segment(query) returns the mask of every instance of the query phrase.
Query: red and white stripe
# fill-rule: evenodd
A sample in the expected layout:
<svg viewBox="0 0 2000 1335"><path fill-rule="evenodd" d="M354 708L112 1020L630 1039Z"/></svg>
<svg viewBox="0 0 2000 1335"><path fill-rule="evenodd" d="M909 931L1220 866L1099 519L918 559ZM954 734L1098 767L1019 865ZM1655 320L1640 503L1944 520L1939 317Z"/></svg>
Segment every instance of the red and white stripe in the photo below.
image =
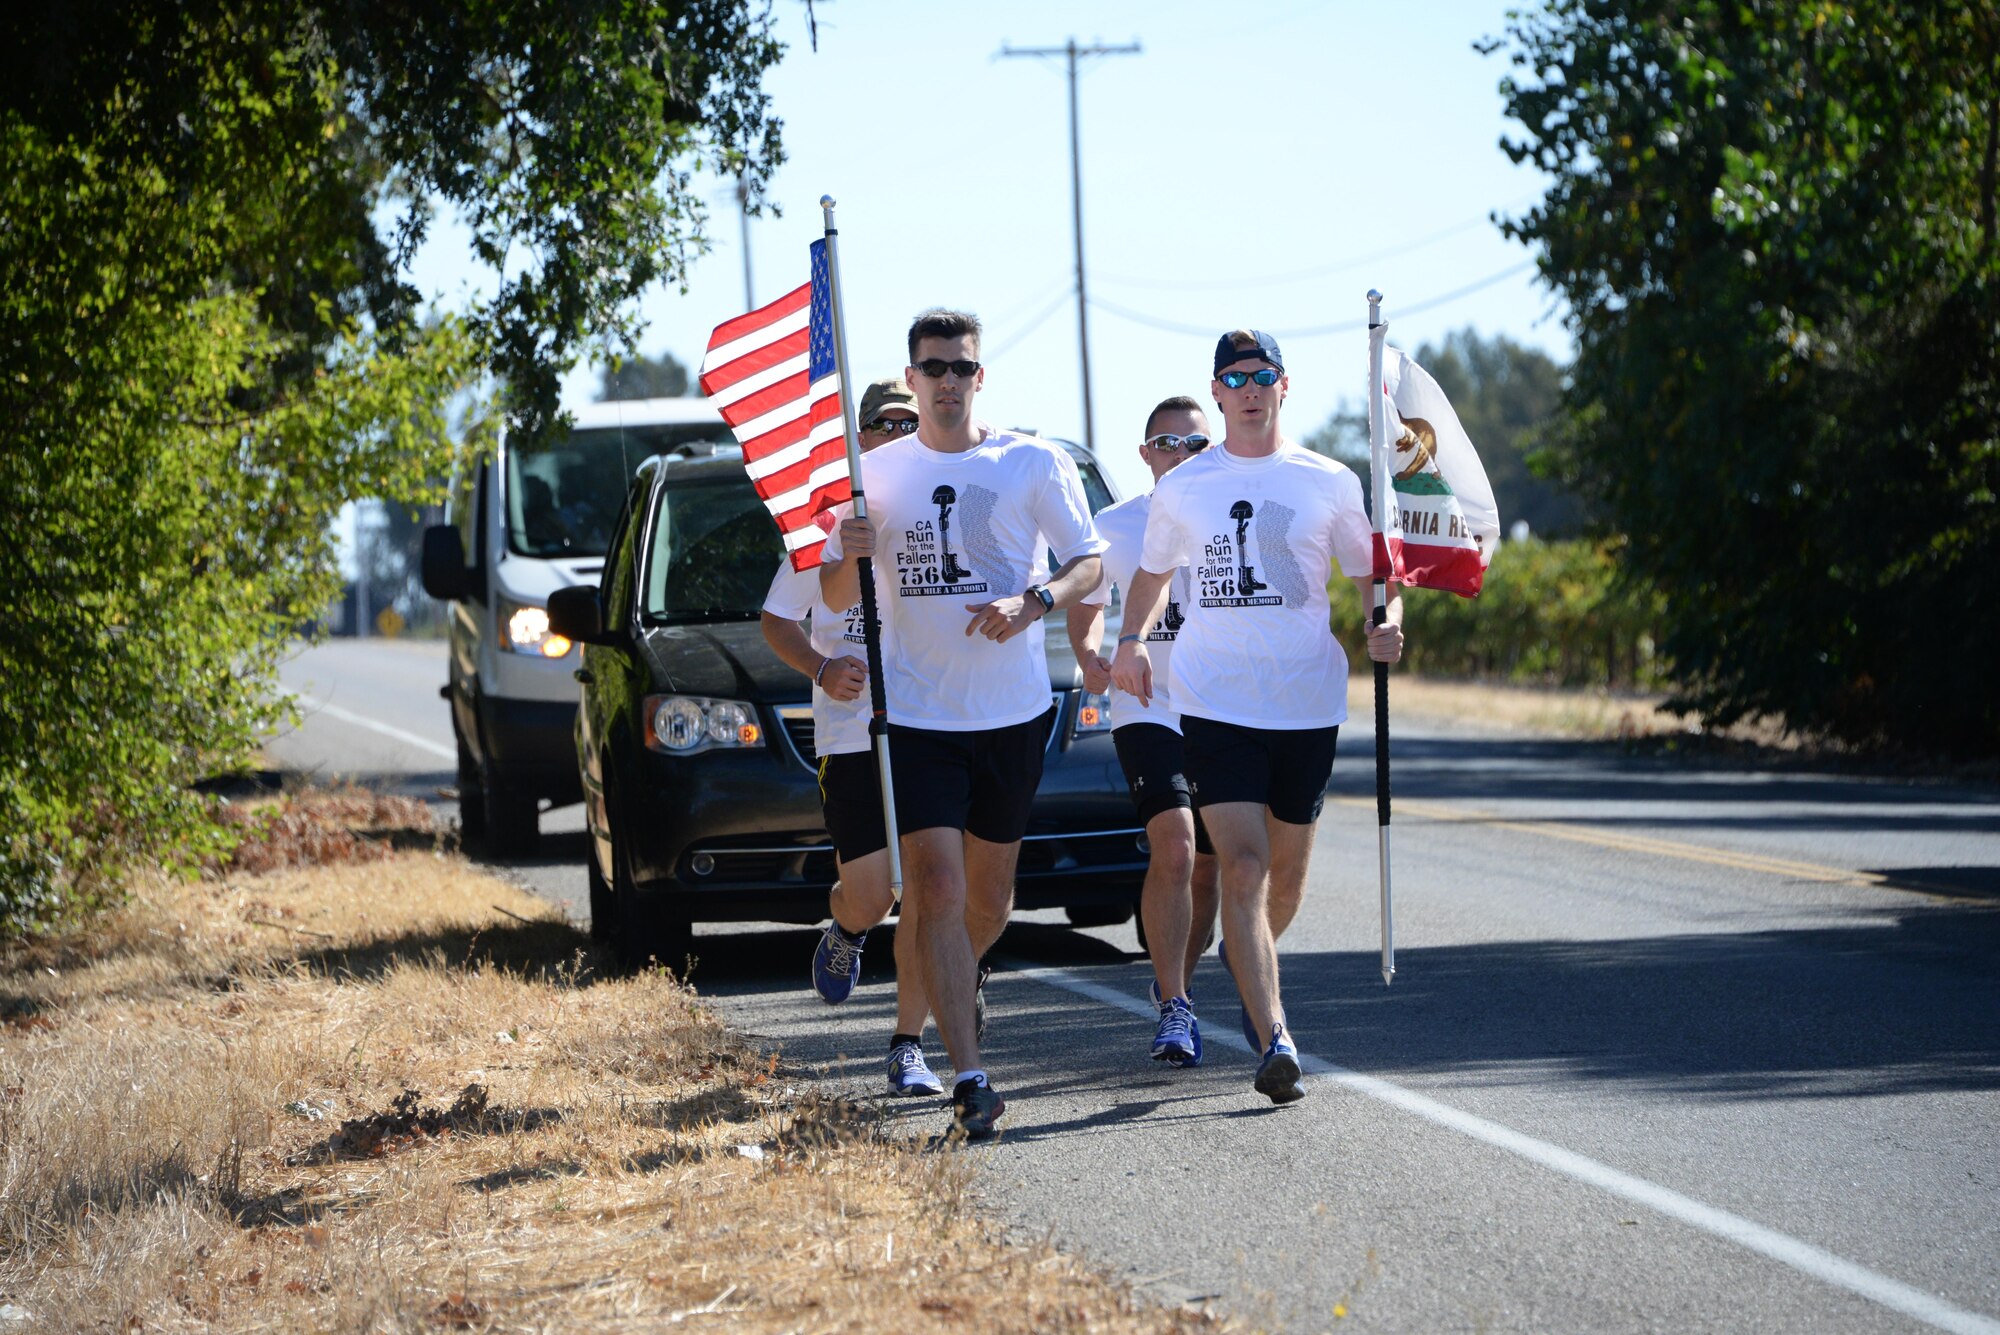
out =
<svg viewBox="0 0 2000 1335"><path fill-rule="evenodd" d="M759 309L719 325L712 334L698 382L742 446L746 470L776 522L795 569L818 566L826 534L814 517L850 497L838 373L810 378L810 331L812 284L808 283Z"/></svg>

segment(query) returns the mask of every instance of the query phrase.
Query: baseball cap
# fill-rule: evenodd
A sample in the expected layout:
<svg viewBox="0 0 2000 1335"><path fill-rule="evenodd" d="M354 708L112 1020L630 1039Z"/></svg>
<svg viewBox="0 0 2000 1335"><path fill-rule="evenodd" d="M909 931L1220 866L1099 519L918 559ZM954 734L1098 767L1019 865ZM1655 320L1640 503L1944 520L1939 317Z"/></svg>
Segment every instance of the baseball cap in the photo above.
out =
<svg viewBox="0 0 2000 1335"><path fill-rule="evenodd" d="M1235 362L1248 359L1262 360L1281 372L1285 370L1278 342L1274 337L1262 331L1248 330L1225 333L1219 340L1214 355L1213 374L1219 374L1226 367ZM1254 346L1241 348L1236 347L1234 335L1239 332L1247 332L1255 342Z"/></svg>
<svg viewBox="0 0 2000 1335"><path fill-rule="evenodd" d="M858 427L866 427L888 408L902 408L915 413L917 405L913 391L901 377L892 377L875 381L866 388L862 397L856 421Z"/></svg>

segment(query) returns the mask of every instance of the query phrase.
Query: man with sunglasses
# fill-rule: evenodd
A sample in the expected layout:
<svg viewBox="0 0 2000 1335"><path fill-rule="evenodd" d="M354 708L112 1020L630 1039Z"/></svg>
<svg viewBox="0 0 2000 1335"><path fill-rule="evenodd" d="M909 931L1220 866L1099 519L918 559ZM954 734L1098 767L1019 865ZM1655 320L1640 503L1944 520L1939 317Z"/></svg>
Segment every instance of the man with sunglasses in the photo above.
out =
<svg viewBox="0 0 2000 1335"><path fill-rule="evenodd" d="M893 627L893 652L883 658L905 883L904 931L914 914L926 994L954 1068L954 1125L969 1138L990 1136L1005 1104L982 1068L977 1020L978 960L999 936L1011 911L1015 865L1054 720L1041 619L1078 601L1099 581L1101 549L1075 464L1062 449L1028 435L992 430L973 418L972 399L983 387L978 320L965 313L932 309L910 327L908 377L917 399L918 432L877 448L862 460L868 519L845 518L829 538L820 577L826 604L846 607L859 599L858 557L871 556L883 622ZM1035 579L1044 552L1052 548L1059 565L1045 584Z"/></svg>
<svg viewBox="0 0 2000 1335"><path fill-rule="evenodd" d="M1222 958L1242 998L1245 1039L1260 1059L1254 1088L1278 1105L1302 1098L1301 1071L1281 1001L1275 941L1297 913L1340 724L1346 719L1347 659L1330 631L1327 586L1336 569L1351 578L1372 606L1372 530L1355 473L1282 437L1278 414L1289 385L1277 340L1259 331L1235 330L1217 342L1211 391L1228 427L1225 441L1156 483L1140 564L1129 593L1112 674L1118 687L1147 701L1156 687L1145 634L1166 598L1174 568L1189 564L1191 603L1170 664L1172 701L1181 712L1186 764L1194 801L1215 846L1221 870ZM1401 597L1393 597L1383 626L1365 629L1370 659L1393 664L1403 650Z"/></svg>
<svg viewBox="0 0 2000 1335"><path fill-rule="evenodd" d="M828 1005L845 1002L858 980L867 932L886 919L895 902L889 883L887 844L878 772L868 731L867 667L861 609L857 602L838 615L821 602L818 570L795 571L788 557L782 558L761 613L764 635L782 661L811 678L814 737L824 818L835 848L839 879L830 893L831 919L813 954L810 977L814 990ZM920 1040L928 1015L913 929L896 933L897 1017L888 1059L888 1086L891 1096L941 1095L943 1088L924 1057ZM915 396L900 376L872 382L863 394L857 415L861 450L865 453L916 430ZM810 635L799 623L810 620Z"/></svg>
<svg viewBox="0 0 2000 1335"><path fill-rule="evenodd" d="M1163 686L1173 647L1190 602L1188 566L1173 570L1165 610L1143 631L1154 665L1156 690L1148 702L1110 686L1111 663L1101 655L1105 605L1113 586L1129 599L1140 556L1153 497L1150 491L1106 508L1095 517L1099 532L1109 545L1103 557L1105 581L1068 615L1068 632L1089 691L1113 691L1110 703L1114 745L1148 843L1150 860L1139 906L1154 973L1152 998L1160 1016L1150 1055L1173 1066L1199 1066L1203 1046L1188 987L1215 915L1218 895L1215 858L1204 827L1194 812L1184 761L1180 719ZM1156 482L1209 446L1208 425L1200 405L1192 398L1177 395L1159 403L1148 418L1139 454Z"/></svg>

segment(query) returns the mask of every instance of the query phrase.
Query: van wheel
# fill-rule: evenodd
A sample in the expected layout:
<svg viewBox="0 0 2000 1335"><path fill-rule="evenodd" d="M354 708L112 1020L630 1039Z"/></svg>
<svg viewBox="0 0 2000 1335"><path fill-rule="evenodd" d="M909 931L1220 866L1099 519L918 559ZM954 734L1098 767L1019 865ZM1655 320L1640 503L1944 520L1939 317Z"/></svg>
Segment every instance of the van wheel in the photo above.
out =
<svg viewBox="0 0 2000 1335"><path fill-rule="evenodd" d="M609 887L611 904L608 920L616 924L610 944L623 965L636 969L655 964L667 968L677 976L684 976L692 946L692 922L685 910L676 911L665 894L640 892L631 874L629 861L614 832L612 839L612 860L616 881Z"/></svg>
<svg viewBox="0 0 2000 1335"><path fill-rule="evenodd" d="M459 797L460 827L462 840L467 843L479 843L484 841L487 831L487 817L484 788L480 781L478 768L454 720L453 728L457 754L457 789Z"/></svg>
<svg viewBox="0 0 2000 1335"><path fill-rule="evenodd" d="M609 942L614 934L614 923L617 907L613 889L599 871L593 840L591 849L586 854L589 917L589 937L600 942Z"/></svg>
<svg viewBox="0 0 2000 1335"><path fill-rule="evenodd" d="M489 780L483 788L484 838L488 852L499 857L531 857L539 847L539 799L497 785Z"/></svg>

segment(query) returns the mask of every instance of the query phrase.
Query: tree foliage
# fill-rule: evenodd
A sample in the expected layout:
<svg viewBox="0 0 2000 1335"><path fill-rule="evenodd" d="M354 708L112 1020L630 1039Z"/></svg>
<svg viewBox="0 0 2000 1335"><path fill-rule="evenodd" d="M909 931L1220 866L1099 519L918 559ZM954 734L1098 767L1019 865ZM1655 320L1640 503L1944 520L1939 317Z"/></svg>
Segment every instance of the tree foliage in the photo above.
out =
<svg viewBox="0 0 2000 1335"><path fill-rule="evenodd" d="M1559 536L1576 532L1582 520L1577 496L1558 482L1539 476L1530 462L1556 421L1561 402L1563 368L1546 354L1501 335L1487 340L1470 327L1448 334L1439 344L1424 343L1412 355L1439 383L1478 450L1505 525L1524 519L1536 535ZM1370 476L1365 405L1344 399L1334 415L1302 443L1346 463L1360 474L1366 489Z"/></svg>
<svg viewBox="0 0 2000 1335"><path fill-rule="evenodd" d="M88 0L80 5L10 7L0 22L0 486L9 508L9 542L0 545L0 934L54 921L133 856L191 859L210 836L188 782L244 761L281 710L273 673L290 634L325 608L337 587L328 521L344 502L369 495L421 503L451 463L446 404L497 372L520 430L541 431L552 419L559 375L584 347L629 344L633 297L650 282L678 279L704 235L688 172L705 161L760 188L780 154L759 81L778 53L761 6L712 0L583 0L554 9L505 0L402 4ZM424 312L398 265L423 235L434 198L460 211L501 281L493 298L451 316Z"/></svg>
<svg viewBox="0 0 2000 1335"><path fill-rule="evenodd" d="M1538 249L1543 277L1566 297L1577 345L1560 456L1566 474L1627 537L1629 569L1668 594L1663 646L1681 677L1684 701L1723 722L1757 710L1849 741L1985 754L2000 750L2000 699L1985 675L2000 645L2000 619L1991 616L2000 560L2000 376L2000 248L1995 247L1996 133L2000 133L2000 5L1973 3L1692 0L1557 0L1511 18L1504 41L1517 72L1501 85L1522 134L1507 150L1554 178L1545 200L1509 228Z"/></svg>
<svg viewBox="0 0 2000 1335"><path fill-rule="evenodd" d="M657 359L637 354L619 360L603 369L597 398L602 401L681 397L687 394L691 383L688 369L669 351L663 351Z"/></svg>

